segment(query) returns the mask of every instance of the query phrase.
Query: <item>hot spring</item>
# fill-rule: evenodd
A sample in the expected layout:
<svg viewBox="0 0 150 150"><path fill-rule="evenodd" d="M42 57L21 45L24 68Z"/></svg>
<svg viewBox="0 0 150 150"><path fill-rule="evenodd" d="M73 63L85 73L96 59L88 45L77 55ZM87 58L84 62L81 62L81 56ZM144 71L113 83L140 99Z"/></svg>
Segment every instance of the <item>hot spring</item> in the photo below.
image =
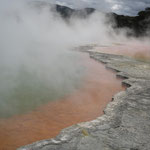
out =
<svg viewBox="0 0 150 150"><path fill-rule="evenodd" d="M123 41L127 43L128 39L122 34L118 34L114 33L111 25L107 24L108 20L104 14L99 12L96 12L86 18L81 18L73 17L69 20L65 20L57 13L52 11L50 5L39 7L32 6L24 0L2 0L0 3L0 73L0 149L12 150L23 145L29 144L38 140L51 138L59 134L62 129L71 125L84 121L89 121L103 114L103 111L109 101L111 101L113 95L120 91L125 89L121 83L121 79L116 78L114 72L106 69L105 66L89 58L88 54L82 54L78 52L72 51L72 48L91 43L97 43L101 45L110 45L111 43ZM109 51L113 50L117 48L111 45ZM108 50L103 47L102 49L106 52ZM117 49L122 49L121 44ZM101 52L101 48L95 49Z"/></svg>

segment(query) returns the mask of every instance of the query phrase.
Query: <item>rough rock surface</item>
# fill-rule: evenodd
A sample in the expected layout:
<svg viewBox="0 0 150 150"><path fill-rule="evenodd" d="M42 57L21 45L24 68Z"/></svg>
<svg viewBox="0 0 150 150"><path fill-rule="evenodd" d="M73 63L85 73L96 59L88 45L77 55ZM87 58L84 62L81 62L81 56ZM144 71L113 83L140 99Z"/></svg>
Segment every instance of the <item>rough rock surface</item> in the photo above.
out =
<svg viewBox="0 0 150 150"><path fill-rule="evenodd" d="M112 98L112 102L109 103L104 111L104 115L92 121L78 124L68 128L64 129L56 138L47 140L40 141L24 147L17 149L20 150L150 150L150 64L134 60L134 59L122 56L93 52L89 52L91 58L101 62L105 63L107 67L113 69L117 71L117 75L124 78L123 83L128 86L127 90L117 94ZM87 47L82 47L82 50L85 51Z"/></svg>

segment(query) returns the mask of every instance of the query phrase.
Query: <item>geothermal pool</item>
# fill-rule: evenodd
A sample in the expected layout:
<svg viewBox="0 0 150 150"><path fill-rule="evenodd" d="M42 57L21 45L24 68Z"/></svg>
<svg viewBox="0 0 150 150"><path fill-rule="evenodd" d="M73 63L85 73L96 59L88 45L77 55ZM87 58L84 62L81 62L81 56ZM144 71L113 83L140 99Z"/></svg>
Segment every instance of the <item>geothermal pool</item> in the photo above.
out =
<svg viewBox="0 0 150 150"><path fill-rule="evenodd" d="M121 83L121 79L118 79L113 71L106 69L104 65L94 60L89 58L88 54L81 54L81 58L78 62L84 67L86 71L82 78L80 86L66 95L53 101L47 101L42 104L42 103L35 109L11 116L5 118L1 116L0 123L0 150L14 150L18 147L40 140L51 138L59 134L62 129L74 124L85 121L90 121L103 114L103 111L107 104L107 103L111 101L113 95L120 91L125 89Z"/></svg>

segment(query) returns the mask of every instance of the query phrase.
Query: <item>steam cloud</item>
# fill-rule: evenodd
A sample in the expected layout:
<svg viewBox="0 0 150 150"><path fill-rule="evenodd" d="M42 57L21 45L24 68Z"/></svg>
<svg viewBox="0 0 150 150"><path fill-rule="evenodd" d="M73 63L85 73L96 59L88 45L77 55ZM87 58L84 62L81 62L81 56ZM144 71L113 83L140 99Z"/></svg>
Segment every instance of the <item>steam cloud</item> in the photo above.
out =
<svg viewBox="0 0 150 150"><path fill-rule="evenodd" d="M56 12L50 11L49 6L38 9L29 4L27 1L11 0L13 1L5 0L0 1L0 71L1 69L0 78L0 116L5 117L30 110L49 100L57 99L65 95L79 87L85 72L86 72L86 68L79 63L81 58L79 54L69 50L76 46L92 43L107 44L117 40L125 40L124 33L120 34L120 36L116 35L110 25L106 25L107 20L102 13L97 12L85 19L71 18L69 22L64 21Z"/></svg>

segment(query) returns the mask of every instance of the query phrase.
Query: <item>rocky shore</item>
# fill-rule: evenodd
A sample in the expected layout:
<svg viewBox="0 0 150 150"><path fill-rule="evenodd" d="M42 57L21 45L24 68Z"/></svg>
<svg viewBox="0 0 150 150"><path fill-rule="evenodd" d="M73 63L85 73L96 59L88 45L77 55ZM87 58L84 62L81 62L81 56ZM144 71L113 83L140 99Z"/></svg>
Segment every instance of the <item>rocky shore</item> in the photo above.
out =
<svg viewBox="0 0 150 150"><path fill-rule="evenodd" d="M112 98L112 102L109 103L104 111L104 116L99 117L95 120L88 122L84 122L65 129L55 138L47 140L40 141L17 149L18 150L150 150L150 87L150 63L146 63L141 61L136 60L132 58L119 55L107 54L89 51L88 50L92 47L81 47L80 50L89 53L90 57L100 62L105 63L106 67L112 69L116 71L118 76L124 78L123 83L128 87L126 91L121 92L117 94Z"/></svg>

